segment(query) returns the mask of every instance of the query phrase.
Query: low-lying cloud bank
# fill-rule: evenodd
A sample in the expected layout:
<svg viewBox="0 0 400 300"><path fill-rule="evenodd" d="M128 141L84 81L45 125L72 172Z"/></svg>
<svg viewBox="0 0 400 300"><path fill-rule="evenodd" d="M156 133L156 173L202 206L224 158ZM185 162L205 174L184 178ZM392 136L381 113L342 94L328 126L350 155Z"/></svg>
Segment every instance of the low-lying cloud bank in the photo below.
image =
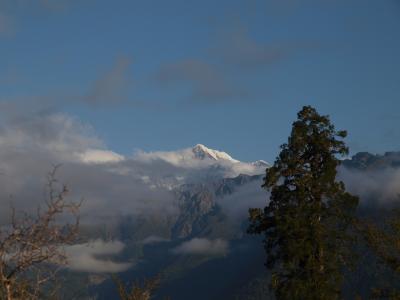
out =
<svg viewBox="0 0 400 300"><path fill-rule="evenodd" d="M76 271L94 273L116 273L125 271L134 265L129 262L116 262L104 257L115 255L121 253L125 246L121 241L112 241L106 242L102 240L94 240L87 243L74 245L65 247L65 251L67 258L67 268Z"/></svg>
<svg viewBox="0 0 400 300"><path fill-rule="evenodd" d="M15 118L0 127L0 205L7 208L11 199L16 209L32 210L43 202L45 195L46 175L51 169L53 164L63 164L56 176L61 183L65 183L71 192L70 197L77 200L83 197L84 201L81 210L82 222L99 217L126 215L152 215L161 213L171 215L176 214L177 210L173 188L183 183L192 182L200 182L217 178L235 176L241 173L252 173L260 167L228 159L222 159L217 162L209 159L194 159L194 154L191 148L170 152L139 152L129 157L125 157L108 149L91 127L75 119L63 114L44 114L27 117ZM7 222L10 211L4 208L0 213L0 222Z"/></svg>
<svg viewBox="0 0 400 300"><path fill-rule="evenodd" d="M178 209L173 188L181 184L209 181L223 177L234 177L240 173L251 174L255 172L262 173L265 167L239 162L221 152L216 153L227 159L214 160L206 159L195 159L196 154L192 148L167 152L137 152L131 156L123 156L108 149L92 128L76 119L63 114L45 114L10 119L0 127L0 206L0 223L8 222L10 213L9 204L11 200L17 209L32 211L45 200L46 173L51 170L53 164L63 164L57 175L60 182L66 184L71 191L70 198L76 200L85 199L81 209L82 222L96 222L96 219L106 220L115 220L122 216L177 215ZM400 192L400 169L388 168L383 170L362 172L341 167L339 171L339 178L345 182L348 190L361 196L362 200L374 198L379 203L392 203ZM242 220L246 218L248 207L264 207L269 196L260 186L261 182L252 182L239 188L232 195L216 200L227 215Z"/></svg>
<svg viewBox="0 0 400 300"><path fill-rule="evenodd" d="M0 127L0 204L3 208L0 212L0 222L8 222L10 213L9 204L11 200L16 208L26 211L32 211L45 200L46 175L52 168L53 164L63 164L56 175L60 183L65 183L71 192L69 198L77 200L83 198L84 202L81 208L82 222L98 217L125 215L147 215L156 214L161 212L171 214L177 213L174 204L174 196L167 187L160 184L146 184L143 179L144 175L156 179L164 174L174 174L174 168L170 168L165 164L158 164L150 165L124 157L107 149L104 144L96 135L91 127L63 114L45 114L28 118L15 119Z"/></svg>
<svg viewBox="0 0 400 300"><path fill-rule="evenodd" d="M264 207L267 203L269 196L265 189L261 188L262 180L255 180L237 188L234 193L224 197L217 199L217 203L223 210L226 215L231 219L235 221L240 222L248 218L248 212L249 208Z"/></svg>
<svg viewBox="0 0 400 300"><path fill-rule="evenodd" d="M350 169L343 167L341 167L338 172L338 178L344 181L347 190L353 194L358 195L361 199L361 203L374 203L383 205L387 204L400 203L400 168L395 168L389 167L384 169L363 171Z"/></svg>
<svg viewBox="0 0 400 300"><path fill-rule="evenodd" d="M217 150L209 149L203 145L199 144L194 147L173 151L159 151L149 152L137 151L131 159L136 162L140 162L147 165L163 163L175 167L178 172L190 181L194 181L205 180L209 177L234 177L240 174L246 174L251 175L263 173L263 167L257 164L242 162L232 158L229 154Z"/></svg>
<svg viewBox="0 0 400 300"><path fill-rule="evenodd" d="M224 255L228 254L229 246L228 242L222 239L216 239L212 240L204 238L194 238L190 240L183 243L170 251L175 254L198 255L206 255L215 256Z"/></svg>

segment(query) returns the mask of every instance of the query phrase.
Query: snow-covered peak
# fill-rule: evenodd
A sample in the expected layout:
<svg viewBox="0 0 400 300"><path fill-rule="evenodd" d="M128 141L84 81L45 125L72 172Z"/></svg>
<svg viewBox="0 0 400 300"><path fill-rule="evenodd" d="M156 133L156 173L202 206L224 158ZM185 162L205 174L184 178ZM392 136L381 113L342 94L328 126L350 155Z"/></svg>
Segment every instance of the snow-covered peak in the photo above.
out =
<svg viewBox="0 0 400 300"><path fill-rule="evenodd" d="M225 152L215 150L208 148L202 144L198 144L192 148L192 152L193 152L195 158L203 160L203 159L207 159L218 160L227 160L233 162L240 162L237 160L233 159L230 155Z"/></svg>
<svg viewBox="0 0 400 300"><path fill-rule="evenodd" d="M201 179L209 180L213 178L222 178L235 177L240 174L253 175L263 174L270 165L262 160L254 162L242 162L233 158L227 153L221 151L210 149L202 144L198 144L193 147L173 151L137 152L132 159L133 162L137 162L149 164L156 164L164 162L161 168L155 167L156 170L169 170L165 162L179 168L166 172L168 178L168 182L171 177L175 178L175 184L179 185L185 182L194 182ZM146 174L145 180L151 182L165 182L165 176L157 172L156 177Z"/></svg>
<svg viewBox="0 0 400 300"><path fill-rule="evenodd" d="M259 167L263 167L267 168L270 167L270 164L267 162L263 160L257 160L257 161L250 163L254 166Z"/></svg>

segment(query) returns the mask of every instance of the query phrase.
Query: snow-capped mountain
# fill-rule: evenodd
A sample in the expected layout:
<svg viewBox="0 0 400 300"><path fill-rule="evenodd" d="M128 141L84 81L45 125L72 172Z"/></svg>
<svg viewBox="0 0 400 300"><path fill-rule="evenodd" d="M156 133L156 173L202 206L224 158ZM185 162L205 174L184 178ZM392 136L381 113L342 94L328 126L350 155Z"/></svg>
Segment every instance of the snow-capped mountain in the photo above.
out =
<svg viewBox="0 0 400 300"><path fill-rule="evenodd" d="M232 178L241 174L250 175L255 175L264 174L266 169L269 165L262 160L254 162L243 162L233 158L232 156L225 152L209 148L202 144L198 144L193 147L172 151L161 151L149 152L139 151L132 157L120 161L116 163L117 164L105 166L120 174L128 174L140 180L147 185L153 188L158 187L162 187L171 190L183 184L203 182L209 182L225 178Z"/></svg>
<svg viewBox="0 0 400 300"><path fill-rule="evenodd" d="M169 165L174 166L173 175L190 179L199 178L203 180L207 178L224 178L235 177L241 174L252 175L263 174L269 165L264 161L260 160L255 162L243 162L233 158L228 153L221 151L209 148L202 144L198 144L193 147L172 151L139 152L133 157L133 161L140 162L150 166L158 163L163 164L163 169L165 169L165 165Z"/></svg>
<svg viewBox="0 0 400 300"><path fill-rule="evenodd" d="M231 157L228 153L221 151L209 148L202 144L198 144L193 147L172 151L139 152L138 151L133 159L145 162L149 162L158 160L162 160L176 166L183 167L197 167L221 164L225 165L240 164L246 164L251 167L266 167L270 165L266 162L262 160L249 163L240 161Z"/></svg>
<svg viewBox="0 0 400 300"><path fill-rule="evenodd" d="M260 160L253 162L241 162L225 152L209 148L202 144L198 144L192 147L171 151L161 151L149 152L139 151L130 157L124 156L109 150L90 149L84 152L78 154L79 160L82 164L96 166L109 172L129 177L145 184L153 189L159 187L171 190L183 184L205 182L209 182L225 178L232 178L242 174L250 176L264 174L269 165L266 161Z"/></svg>
<svg viewBox="0 0 400 300"><path fill-rule="evenodd" d="M194 155L194 158L199 159L211 159L216 161L219 160L226 160L235 163L239 162L238 160L234 159L228 154L225 152L215 150L208 148L202 144L198 144L192 148L192 151Z"/></svg>
<svg viewBox="0 0 400 300"><path fill-rule="evenodd" d="M269 168L270 166L271 165L267 162L263 160L257 160L257 161L250 163L254 166L258 167Z"/></svg>

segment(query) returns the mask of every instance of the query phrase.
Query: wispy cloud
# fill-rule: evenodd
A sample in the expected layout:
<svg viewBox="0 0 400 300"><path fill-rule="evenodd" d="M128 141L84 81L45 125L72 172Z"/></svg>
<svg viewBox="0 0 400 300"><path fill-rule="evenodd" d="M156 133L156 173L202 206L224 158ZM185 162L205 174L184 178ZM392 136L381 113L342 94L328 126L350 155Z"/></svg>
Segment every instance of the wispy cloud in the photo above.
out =
<svg viewBox="0 0 400 300"><path fill-rule="evenodd" d="M321 47L320 43L313 41L298 41L294 40L288 41L278 41L274 40L268 41L258 39L251 35L250 31L245 26L236 26L236 29L223 30L215 39L211 41L209 46L204 47L202 58L185 58L161 65L154 76L160 87L168 88L185 99L189 99L191 103L211 103L228 102L247 103L254 100L253 89L247 80L243 80L244 76L253 77L256 70L268 71L269 66L307 52L312 51Z"/></svg>
<svg viewBox="0 0 400 300"><path fill-rule="evenodd" d="M95 105L114 104L122 101L126 99L127 95L127 91L132 83L130 76L130 67L132 62L129 58L125 58L119 57L115 61L111 68L97 78L90 87L88 93L81 99L88 104Z"/></svg>
<svg viewBox="0 0 400 300"><path fill-rule="evenodd" d="M162 65L158 71L155 77L160 86L164 87L184 89L188 88L190 90L188 95L191 100L195 102L215 102L234 101L239 98L248 96L248 93L235 85L228 81L225 75L217 66L202 60L194 59L185 59L176 62Z"/></svg>
<svg viewBox="0 0 400 300"><path fill-rule="evenodd" d="M125 247L124 243L117 241L112 241L106 242L102 240L94 240L87 243L68 246L65 247L65 251L68 263L67 268L76 271L94 273L115 273L122 272L130 268L133 264L129 262L116 262L107 257L119 254Z"/></svg>
<svg viewBox="0 0 400 300"><path fill-rule="evenodd" d="M0 11L0 36L9 36L15 33L15 26L14 21L12 17Z"/></svg>
<svg viewBox="0 0 400 300"><path fill-rule="evenodd" d="M21 25L20 18L21 12L30 14L30 15L39 13L42 14L66 12L72 1L64 0L0 0L0 35L14 35L18 30Z"/></svg>
<svg viewBox="0 0 400 300"><path fill-rule="evenodd" d="M0 144L4 151L16 149L31 151L33 155L37 151L52 153L51 155L60 157L63 161L86 149L94 147L98 148L103 146L103 142L97 137L92 127L64 114L43 112L38 114L28 115L21 115L9 121L0 128Z"/></svg>
<svg viewBox="0 0 400 300"><path fill-rule="evenodd" d="M217 203L222 209L222 210L230 220L237 223L241 223L248 219L248 208L263 207L266 205L269 198L269 194L266 190L261 187L262 183L262 179L253 181L252 181L244 185L237 187L234 193L221 198L217 198Z"/></svg>
<svg viewBox="0 0 400 300"><path fill-rule="evenodd" d="M147 237L141 241L140 240L140 244L147 245L157 244L160 243L168 242L171 240L169 239L155 235L152 235Z"/></svg>
<svg viewBox="0 0 400 300"><path fill-rule="evenodd" d="M199 255L209 255L213 256L226 255L229 249L229 243L222 239L216 239L212 240L204 238L194 238L190 240L183 243L170 251L175 254Z"/></svg>
<svg viewBox="0 0 400 300"><path fill-rule="evenodd" d="M39 0L38 2L40 7L43 9L51 11L64 11L67 9L69 2L68 0Z"/></svg>
<svg viewBox="0 0 400 300"><path fill-rule="evenodd" d="M88 80L88 85L80 90L74 89L63 89L37 95L33 94L18 94L11 96L4 95L0 97L1 114L6 118L18 118L22 116L31 116L44 111L56 111L68 104L87 104L94 108L105 106L109 107L120 104L128 100L129 92L132 87L133 80L130 72L131 60L127 58L119 57L114 60L109 68L102 71L98 71L97 78L92 78ZM0 74L0 84L9 85L22 85L21 78L26 81L21 74L14 69L8 71Z"/></svg>
<svg viewBox="0 0 400 300"><path fill-rule="evenodd" d="M339 169L338 177L345 182L348 191L356 195L360 196L362 202L365 202L377 204L381 204L400 203L400 168L394 168L390 167L381 169L362 171L350 169L343 167Z"/></svg>
<svg viewBox="0 0 400 300"><path fill-rule="evenodd" d="M82 162L87 163L95 164L98 163L106 163L113 162L111 163L119 162L123 160L124 160L124 156L121 155L109 150L89 149L84 152L79 154L79 156Z"/></svg>
<svg viewBox="0 0 400 300"><path fill-rule="evenodd" d="M315 41L271 41L267 42L258 40L250 34L249 30L243 26L238 26L235 30L231 30L221 35L215 45L209 50L218 57L228 66L236 67L243 71L248 70L264 68L274 64L303 52L317 49L321 47L320 43Z"/></svg>

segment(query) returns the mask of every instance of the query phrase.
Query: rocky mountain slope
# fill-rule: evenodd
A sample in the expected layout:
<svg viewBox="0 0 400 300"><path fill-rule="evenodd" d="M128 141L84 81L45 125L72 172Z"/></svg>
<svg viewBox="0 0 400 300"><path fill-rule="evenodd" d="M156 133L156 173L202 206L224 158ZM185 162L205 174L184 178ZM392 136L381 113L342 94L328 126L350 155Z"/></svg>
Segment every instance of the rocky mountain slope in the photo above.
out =
<svg viewBox="0 0 400 300"><path fill-rule="evenodd" d="M389 168L396 168L400 167L400 152L387 152L382 155L377 154L373 154L366 152L360 152L356 154L350 159L343 160L343 165L348 168L351 168L365 171L366 170L375 170Z"/></svg>

